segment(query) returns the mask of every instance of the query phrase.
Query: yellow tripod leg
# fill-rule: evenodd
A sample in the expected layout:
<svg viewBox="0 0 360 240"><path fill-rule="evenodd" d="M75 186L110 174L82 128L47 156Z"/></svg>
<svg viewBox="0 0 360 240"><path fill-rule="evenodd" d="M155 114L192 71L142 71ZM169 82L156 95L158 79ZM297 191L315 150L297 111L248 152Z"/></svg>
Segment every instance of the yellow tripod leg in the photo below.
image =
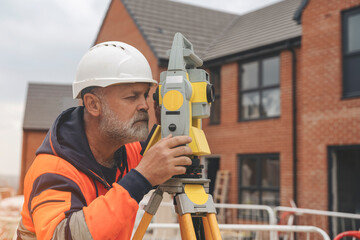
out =
<svg viewBox="0 0 360 240"><path fill-rule="evenodd" d="M178 215L178 219L180 230L181 235L181 239L186 239L184 227L184 225L181 221L183 220L180 218L180 215Z"/></svg>
<svg viewBox="0 0 360 240"><path fill-rule="evenodd" d="M206 217L202 217L203 224L204 228L205 238L207 240L213 240L211 231L209 223L207 218Z"/></svg>
<svg viewBox="0 0 360 240"><path fill-rule="evenodd" d="M179 216L179 221L181 233L182 239L189 240L197 239L196 238L196 237L192 221L191 215L190 213L186 213L181 216Z"/></svg>
<svg viewBox="0 0 360 240"><path fill-rule="evenodd" d="M143 238L150 223L153 216L154 215L148 214L150 213L145 212L142 218L134 235L132 239L133 240L139 240L143 239Z"/></svg>
<svg viewBox="0 0 360 240"><path fill-rule="evenodd" d="M217 221L215 213L208 213L207 215L207 219L211 230L213 240L220 240L222 239L221 236Z"/></svg>

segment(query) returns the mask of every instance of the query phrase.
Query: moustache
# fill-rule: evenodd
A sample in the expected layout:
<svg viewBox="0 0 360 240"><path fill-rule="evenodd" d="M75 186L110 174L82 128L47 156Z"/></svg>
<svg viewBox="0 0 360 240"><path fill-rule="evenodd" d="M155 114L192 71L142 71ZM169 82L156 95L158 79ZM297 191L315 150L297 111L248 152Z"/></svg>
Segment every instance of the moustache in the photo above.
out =
<svg viewBox="0 0 360 240"><path fill-rule="evenodd" d="M135 115L132 121L134 123L142 121L147 121L149 120L149 116L147 112L139 112L139 113Z"/></svg>

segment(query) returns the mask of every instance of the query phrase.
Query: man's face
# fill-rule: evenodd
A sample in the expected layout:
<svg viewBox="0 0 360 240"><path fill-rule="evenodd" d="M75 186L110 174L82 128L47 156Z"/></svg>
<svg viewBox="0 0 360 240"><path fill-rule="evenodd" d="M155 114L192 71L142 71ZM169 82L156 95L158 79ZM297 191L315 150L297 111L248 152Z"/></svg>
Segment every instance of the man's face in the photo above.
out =
<svg viewBox="0 0 360 240"><path fill-rule="evenodd" d="M102 92L99 97L101 101L101 106L102 110L100 118L100 130L108 137L116 141L127 143L146 139L148 132L148 123L149 117L147 112L149 108L147 101L148 94L150 89L149 84L145 83L134 83L132 84L121 84L108 87L101 89Z"/></svg>

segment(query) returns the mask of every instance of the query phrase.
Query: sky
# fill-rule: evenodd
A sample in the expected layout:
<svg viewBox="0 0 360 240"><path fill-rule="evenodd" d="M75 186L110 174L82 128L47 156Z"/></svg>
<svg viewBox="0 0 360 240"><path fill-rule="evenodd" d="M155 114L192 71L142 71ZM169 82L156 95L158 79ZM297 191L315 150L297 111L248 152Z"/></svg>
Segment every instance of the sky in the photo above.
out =
<svg viewBox="0 0 360 240"><path fill-rule="evenodd" d="M83 55L93 44L111 0L34 0L30 1L16 0L0 0L0 30L1 34L0 41L0 174L20 175L20 169L22 142L22 128L28 82L42 83L71 84L75 76L77 65ZM281 1L278 0L173 0L175 1L233 13L242 14Z"/></svg>

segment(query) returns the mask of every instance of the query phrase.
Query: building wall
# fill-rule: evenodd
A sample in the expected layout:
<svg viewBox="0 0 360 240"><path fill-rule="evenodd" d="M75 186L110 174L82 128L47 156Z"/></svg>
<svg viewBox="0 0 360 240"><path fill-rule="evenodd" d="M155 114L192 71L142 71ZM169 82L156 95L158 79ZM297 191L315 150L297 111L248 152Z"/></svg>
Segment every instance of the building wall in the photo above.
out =
<svg viewBox="0 0 360 240"><path fill-rule="evenodd" d="M302 15L302 44L301 49L302 55L300 72L301 78L298 83L299 129L298 202L300 207L328 210L328 166L327 145L345 145L360 144L360 98L342 99L342 60L341 11L360 4L359 0L346 1L334 0L311 0Z"/></svg>
<svg viewBox="0 0 360 240"><path fill-rule="evenodd" d="M212 153L216 155L220 156L220 169L230 170L231 174L230 194L229 199L231 203L238 203L238 154L255 154L280 153L280 197L281 205L289 205L289 200L293 198L292 145L292 59L290 51L284 51L280 53L280 78L281 100L281 114L280 118L242 122L238 122L238 111L239 107L238 100L238 64L235 62L223 65L221 68L221 123L218 125L210 125L208 118L204 122L204 128ZM297 58L300 58L300 54L297 50Z"/></svg>
<svg viewBox="0 0 360 240"><path fill-rule="evenodd" d="M35 153L38 148L42 143L46 135L47 131L23 130L23 134L22 155L21 166L20 183L19 190L19 194L23 194L23 187L25 175L32 163L35 158Z"/></svg>

